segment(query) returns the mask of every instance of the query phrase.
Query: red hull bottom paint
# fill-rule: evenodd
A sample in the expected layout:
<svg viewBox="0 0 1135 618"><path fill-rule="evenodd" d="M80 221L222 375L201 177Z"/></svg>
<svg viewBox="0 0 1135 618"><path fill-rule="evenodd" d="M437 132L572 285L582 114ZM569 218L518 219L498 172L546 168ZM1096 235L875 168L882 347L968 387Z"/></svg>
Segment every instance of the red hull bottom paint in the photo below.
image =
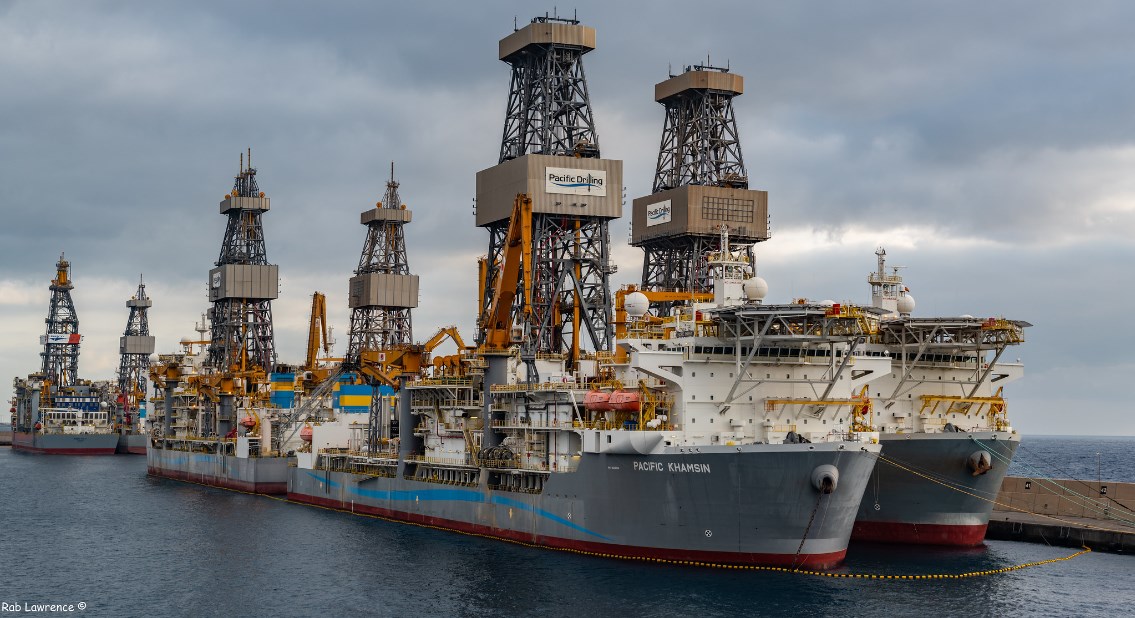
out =
<svg viewBox="0 0 1135 618"><path fill-rule="evenodd" d="M44 454L67 455L113 455L115 451L114 447L108 448L44 448L34 446L34 438L31 434L16 432L13 434L12 449L29 453Z"/></svg>
<svg viewBox="0 0 1135 618"><path fill-rule="evenodd" d="M147 449L144 445L140 447L128 447L127 452L130 454L147 455Z"/></svg>
<svg viewBox="0 0 1135 618"><path fill-rule="evenodd" d="M906 522L855 522L851 539L857 541L972 547L982 545L986 533L987 525L958 525L918 524Z"/></svg>
<svg viewBox="0 0 1135 618"><path fill-rule="evenodd" d="M340 501L289 492L287 496L290 501L315 505L355 513L374 515L385 518L533 545L600 555L605 557L655 559L670 562L720 564L740 564L825 570L838 566L845 559L846 551L818 554L801 554L798 558L789 554L738 553L669 549L607 544L544 536L537 536L509 530L497 529L492 527L357 504L347 504Z"/></svg>
<svg viewBox="0 0 1135 618"><path fill-rule="evenodd" d="M279 495L287 493L287 482L273 483L253 483L208 475L194 474L179 471L163 470L148 466L148 474L153 476L235 490L245 492L269 495Z"/></svg>

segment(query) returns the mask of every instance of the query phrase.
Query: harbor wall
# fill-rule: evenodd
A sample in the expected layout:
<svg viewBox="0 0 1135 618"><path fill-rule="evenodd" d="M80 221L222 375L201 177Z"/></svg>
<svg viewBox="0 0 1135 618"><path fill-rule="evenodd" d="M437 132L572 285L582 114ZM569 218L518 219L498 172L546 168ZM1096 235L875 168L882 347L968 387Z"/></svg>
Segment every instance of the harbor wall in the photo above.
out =
<svg viewBox="0 0 1135 618"><path fill-rule="evenodd" d="M1020 477L1005 477L1001 486L994 512L1023 512L1065 517L1080 517L1092 519L1106 519L1113 511L1118 514L1125 512L1135 516L1122 505L1135 509L1135 483L1085 481L1066 479L1036 480ZM1091 502L1103 505L1103 512Z"/></svg>
<svg viewBox="0 0 1135 618"><path fill-rule="evenodd" d="M1088 547L1095 551L1115 553L1135 553L1135 527L1125 522L1135 521L1135 483L1085 481L1058 479L1041 481L1017 477L1007 477L1003 482L987 531L986 539L1033 542L1068 547Z"/></svg>

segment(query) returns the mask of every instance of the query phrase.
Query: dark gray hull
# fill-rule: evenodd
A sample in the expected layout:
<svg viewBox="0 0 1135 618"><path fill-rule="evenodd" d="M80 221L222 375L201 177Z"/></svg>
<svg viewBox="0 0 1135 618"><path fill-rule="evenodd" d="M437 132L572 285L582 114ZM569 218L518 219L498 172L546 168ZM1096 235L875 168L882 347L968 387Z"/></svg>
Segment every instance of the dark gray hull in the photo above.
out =
<svg viewBox="0 0 1135 618"><path fill-rule="evenodd" d="M146 455L149 441L148 435L138 433L126 433L120 434L116 450L116 454L131 454Z"/></svg>
<svg viewBox="0 0 1135 618"><path fill-rule="evenodd" d="M12 445L13 449L27 452L45 454L78 455L113 455L118 441L118 433L51 434L46 434L35 432L21 432L17 431L12 434Z"/></svg>
<svg viewBox="0 0 1135 618"><path fill-rule="evenodd" d="M231 455L204 453L158 448L151 445L147 451L147 470L150 475L248 492L267 494L284 494L287 490L287 457L258 457L242 458Z"/></svg>
<svg viewBox="0 0 1135 618"><path fill-rule="evenodd" d="M541 494L490 489L484 470L476 486L460 487L423 481L314 469L290 468L287 494L292 500L545 546L623 557L829 568L844 559L852 525L876 455L852 446L824 445L751 445L743 447L702 447L699 453L647 455L583 454L576 472L550 474ZM823 496L812 483L813 471L828 464L840 470L835 492Z"/></svg>
<svg viewBox="0 0 1135 618"><path fill-rule="evenodd" d="M853 535L854 540L879 542L966 546L981 545L993 506L1020 438L1007 432L966 432L962 433L908 434L881 434L882 455L869 483L859 510ZM991 470L975 476L966 463L972 454L984 450L993 451Z"/></svg>

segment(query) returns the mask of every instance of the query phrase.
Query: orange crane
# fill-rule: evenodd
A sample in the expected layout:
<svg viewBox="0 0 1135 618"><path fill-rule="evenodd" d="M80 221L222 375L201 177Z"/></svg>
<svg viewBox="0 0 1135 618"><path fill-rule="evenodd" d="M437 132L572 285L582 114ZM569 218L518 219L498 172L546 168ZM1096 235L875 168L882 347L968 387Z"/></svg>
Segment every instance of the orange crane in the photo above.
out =
<svg viewBox="0 0 1135 618"><path fill-rule="evenodd" d="M317 291L313 293L304 369L308 371L315 371L317 367L317 356L321 347L325 356L329 355L331 351L326 322L326 306L325 295Z"/></svg>
<svg viewBox="0 0 1135 618"><path fill-rule="evenodd" d="M503 248L502 262L494 284L493 296L477 322L483 337L482 347L484 351L503 351L513 343L512 330L512 308L516 298L516 285L519 276L524 296L520 321L526 321L530 315L532 302L531 296L532 264L532 201L526 194L517 194ZM487 257L481 259L481 273L487 272ZM483 301L480 306L486 307Z"/></svg>

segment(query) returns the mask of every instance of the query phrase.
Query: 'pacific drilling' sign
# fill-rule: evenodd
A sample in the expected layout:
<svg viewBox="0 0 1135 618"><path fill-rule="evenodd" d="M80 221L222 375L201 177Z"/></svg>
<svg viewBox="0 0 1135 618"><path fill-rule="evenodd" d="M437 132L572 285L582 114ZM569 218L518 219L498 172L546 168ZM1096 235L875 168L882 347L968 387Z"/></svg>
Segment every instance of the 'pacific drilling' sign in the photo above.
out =
<svg viewBox="0 0 1135 618"><path fill-rule="evenodd" d="M651 204L646 207L646 223L647 227L669 222L671 221L671 215L672 211L671 200L667 200Z"/></svg>
<svg viewBox="0 0 1135 618"><path fill-rule="evenodd" d="M597 196L597 197L606 197L606 171L600 170L584 170L565 168L546 167L545 181L545 191L548 193Z"/></svg>

